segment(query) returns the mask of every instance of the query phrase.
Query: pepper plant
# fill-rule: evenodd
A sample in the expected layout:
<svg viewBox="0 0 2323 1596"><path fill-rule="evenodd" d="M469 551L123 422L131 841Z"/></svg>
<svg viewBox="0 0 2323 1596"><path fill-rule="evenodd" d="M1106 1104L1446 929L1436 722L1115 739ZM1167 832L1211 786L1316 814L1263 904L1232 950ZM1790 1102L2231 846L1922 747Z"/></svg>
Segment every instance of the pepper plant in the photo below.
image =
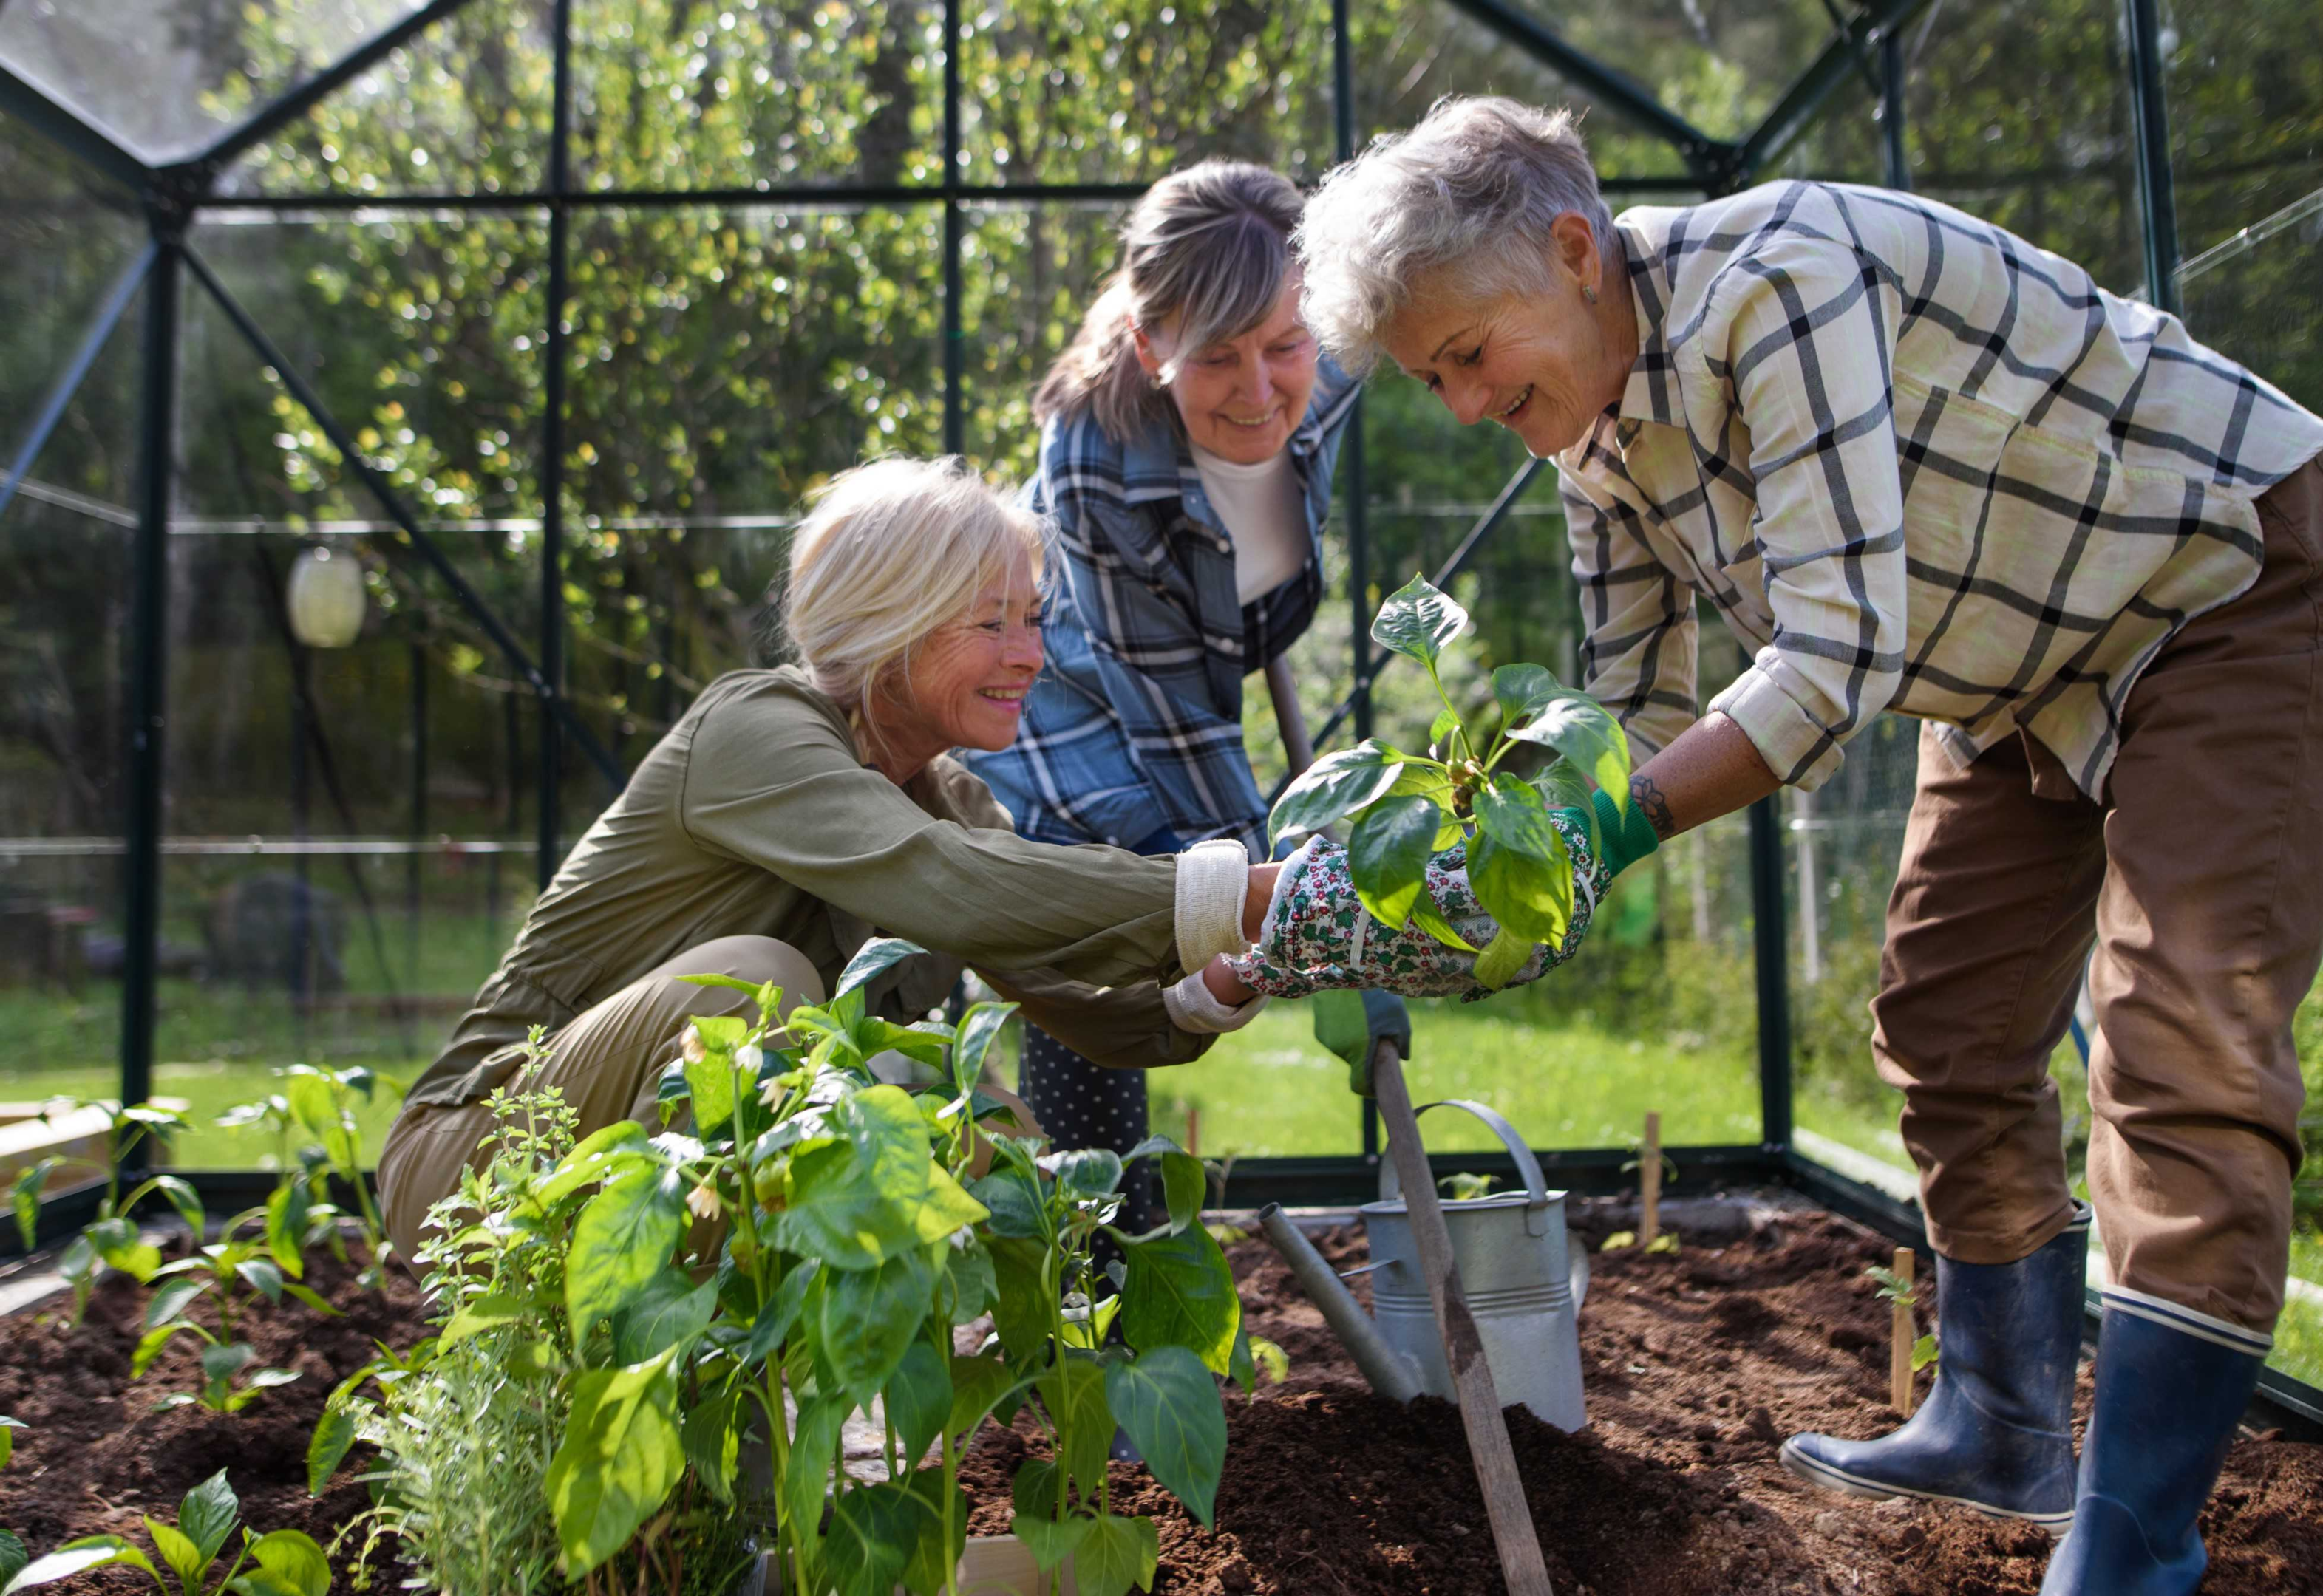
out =
<svg viewBox="0 0 2323 1596"><path fill-rule="evenodd" d="M195 1237L195 1250L186 1258L152 1269L144 1280L161 1281L147 1304L143 1333L132 1356L132 1376L142 1378L170 1340L188 1334L205 1344L199 1357L204 1380L198 1391L164 1396L157 1409L194 1404L219 1412L236 1413L261 1392L299 1378L294 1371L262 1368L240 1378L256 1354L252 1345L234 1340L238 1298L262 1297L278 1305L286 1295L326 1316L340 1316L339 1310L296 1279L304 1265L296 1238L279 1228L279 1205L272 1201L229 1218L216 1242L203 1244L204 1221L198 1204L183 1212ZM191 1309L207 1299L219 1321L216 1333L193 1318Z"/></svg>
<svg viewBox="0 0 2323 1596"><path fill-rule="evenodd" d="M1446 945L1475 952L1422 890L1430 858L1460 844L1475 898L1501 927L1476 960L1478 984L1497 990L1524 965L1535 943L1561 943L1575 909L1574 864L1564 837L1549 819L1550 809L1569 809L1602 856L1590 795L1591 784L1628 806L1630 757L1624 733L1603 708L1537 664L1511 664L1494 670L1492 681L1498 727L1488 739L1473 729L1443 687L1437 665L1446 647L1470 625L1464 608L1418 575L1383 603L1371 628L1374 641L1422 665L1445 707L1431 729L1427 755L1413 755L1374 738L1319 758L1286 790L1270 814L1270 843L1348 821L1348 869L1365 910L1391 928L1414 923ZM1501 767L1512 754L1528 746L1549 749L1551 760L1529 780Z"/></svg>
<svg viewBox="0 0 2323 1596"><path fill-rule="evenodd" d="M181 1114L146 1104L125 1105L115 1100L87 1100L67 1096L45 1103L41 1116L43 1122L83 1108L98 1107L107 1117L102 1168L107 1189L98 1206L97 1217L60 1252L57 1270L73 1289L72 1326L79 1325L103 1264L122 1270L144 1284L162 1264L160 1249L143 1240L131 1215L146 1197L159 1193L176 1208L199 1239L202 1208L190 1185L175 1176L156 1175L137 1185L124 1200L120 1195L121 1162L141 1140L150 1139L162 1145L187 1124ZM29 1251L35 1242L40 1195L52 1171L77 1161L51 1157L38 1160L19 1174L11 1195L19 1235Z"/></svg>
<svg viewBox="0 0 2323 1596"><path fill-rule="evenodd" d="M281 1529L260 1536L243 1527L242 1544L231 1564L212 1582L209 1571L238 1525L241 1506L222 1469L193 1488L182 1498L175 1527L146 1515L143 1519L153 1557L120 1535L103 1535L77 1538L15 1572L5 1585L5 1596L105 1567L133 1566L151 1578L163 1596L171 1594L154 1563L157 1556L176 1580L177 1596L327 1596L332 1575L322 1547L303 1532Z"/></svg>
<svg viewBox="0 0 2323 1596"><path fill-rule="evenodd" d="M326 1241L342 1263L349 1261L336 1225L340 1210L329 1202L331 1180L335 1178L355 1195L355 1215L368 1260L356 1282L367 1289L384 1285L384 1265L392 1252L363 1170L359 1107L371 1102L382 1087L400 1094L394 1081L362 1066L333 1070L300 1063L275 1071L283 1089L227 1109L214 1123L228 1130L262 1128L273 1133L276 1161L285 1177L269 1204L270 1234L306 1233L310 1240Z"/></svg>

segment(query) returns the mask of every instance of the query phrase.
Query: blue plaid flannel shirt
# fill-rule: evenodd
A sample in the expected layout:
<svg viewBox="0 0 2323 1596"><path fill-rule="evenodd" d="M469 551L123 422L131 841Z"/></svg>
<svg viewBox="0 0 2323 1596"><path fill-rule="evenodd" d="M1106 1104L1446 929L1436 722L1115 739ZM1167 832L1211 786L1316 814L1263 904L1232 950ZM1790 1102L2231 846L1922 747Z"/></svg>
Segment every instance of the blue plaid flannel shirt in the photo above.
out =
<svg viewBox="0 0 2323 1596"><path fill-rule="evenodd" d="M1288 446L1304 484L1311 556L1299 573L1246 606L1237 599L1232 542L1209 502L1179 427L1160 427L1121 446L1088 417L1044 427L1038 473L1024 488L1024 502L1058 525L1060 554L1043 628L1046 665L1027 702L1017 739L1003 751L960 755L1010 812L1022 836L1043 841L1171 848L1213 837L1235 837L1263 858L1266 807L1244 750L1241 717L1244 678L1287 649L1309 626L1321 593L1321 530L1329 508L1334 460L1359 386L1326 358L1307 415Z"/></svg>

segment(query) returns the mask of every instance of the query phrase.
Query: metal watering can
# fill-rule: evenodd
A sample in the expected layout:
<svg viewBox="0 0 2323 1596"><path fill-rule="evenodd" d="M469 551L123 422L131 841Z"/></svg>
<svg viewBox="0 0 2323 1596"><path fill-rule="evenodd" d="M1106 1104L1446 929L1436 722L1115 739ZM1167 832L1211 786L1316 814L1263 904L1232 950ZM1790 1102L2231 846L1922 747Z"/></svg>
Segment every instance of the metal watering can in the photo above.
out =
<svg viewBox="0 0 2323 1596"><path fill-rule="evenodd" d="M1577 1312L1587 1289L1588 1254L1568 1245L1562 1192L1549 1191L1534 1154L1504 1118L1481 1102L1448 1100L1418 1107L1454 1106L1474 1114L1495 1133L1515 1161L1525 1189L1441 1204L1466 1301L1476 1325L1501 1402L1520 1403L1539 1418L1568 1432L1586 1423L1577 1339ZM1354 1273L1372 1273L1375 1318L1366 1315L1318 1252L1273 1205L1260 1213L1261 1224L1376 1390L1400 1402L1422 1392L1454 1400L1456 1396L1392 1163L1382 1163L1381 1199L1361 1207L1373 1261Z"/></svg>

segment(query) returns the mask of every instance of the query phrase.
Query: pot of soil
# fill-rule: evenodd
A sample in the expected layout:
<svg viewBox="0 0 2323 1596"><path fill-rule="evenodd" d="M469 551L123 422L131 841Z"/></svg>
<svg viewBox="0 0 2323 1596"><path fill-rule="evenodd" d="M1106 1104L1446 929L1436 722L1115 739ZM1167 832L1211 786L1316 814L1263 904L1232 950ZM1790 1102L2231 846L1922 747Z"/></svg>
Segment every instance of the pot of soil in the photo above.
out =
<svg viewBox="0 0 2323 1596"><path fill-rule="evenodd" d="M1473 1100L1449 1100L1419 1105L1419 1113L1441 1105L1461 1109L1482 1120L1507 1147L1525 1184L1524 1190L1441 1203L1463 1291L1483 1345L1496 1390L1503 1405L1521 1404L1538 1417L1564 1430L1578 1430L1586 1421L1578 1346L1577 1312L1587 1284L1587 1253L1569 1248L1565 1218L1565 1192L1549 1192L1537 1160L1513 1127L1492 1108ZM1371 1251L1374 1316L1384 1341L1417 1370L1423 1391L1452 1400L1455 1394L1393 1165L1382 1163L1382 1199L1360 1208Z"/></svg>

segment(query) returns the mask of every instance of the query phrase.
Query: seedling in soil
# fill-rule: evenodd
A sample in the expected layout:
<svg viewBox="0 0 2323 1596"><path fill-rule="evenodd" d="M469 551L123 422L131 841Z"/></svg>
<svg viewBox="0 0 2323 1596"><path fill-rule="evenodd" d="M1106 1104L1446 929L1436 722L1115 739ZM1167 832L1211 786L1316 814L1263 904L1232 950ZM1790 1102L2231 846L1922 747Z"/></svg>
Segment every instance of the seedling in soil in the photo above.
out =
<svg viewBox="0 0 2323 1596"><path fill-rule="evenodd" d="M57 1271L72 1287L75 1303L69 1325L78 1326L103 1263L129 1274L144 1284L161 1262L159 1249L142 1240L131 1214L148 1195L161 1193L188 1219L198 1238L200 1206L190 1186L175 1177L155 1176L136 1186L124 1202L119 1196L121 1161L144 1138L164 1144L187 1124L181 1114L147 1105L123 1105L114 1100L87 1100L66 1096L50 1100L43 1108L41 1119L95 1106L106 1112L106 1154L102 1166L107 1187L96 1217L60 1255ZM52 1170L78 1161L45 1158L20 1174L11 1196L19 1233L29 1251L34 1240L40 1193Z"/></svg>
<svg viewBox="0 0 2323 1596"><path fill-rule="evenodd" d="M243 1527L237 1555L214 1584L209 1582L209 1569L238 1525L239 1501L222 1470L186 1493L174 1527L146 1515L143 1519L153 1557L118 1535L94 1536L73 1540L13 1574L2 1596L105 1567L124 1565L143 1571L165 1596L170 1589L154 1564L155 1556L171 1571L181 1596L327 1596L332 1576L324 1551L311 1537L296 1530L278 1530L260 1536Z"/></svg>
<svg viewBox="0 0 2323 1596"><path fill-rule="evenodd" d="M298 1379L296 1372L279 1369L258 1369L239 1385L236 1379L255 1355L249 1344L234 1341L238 1290L278 1303L287 1295L329 1317L340 1312L310 1289L287 1277L272 1218L276 1205L271 1202L229 1219L216 1243L198 1244L203 1229L197 1204L187 1216L197 1243L193 1255L151 1270L144 1279L162 1281L146 1305L145 1330L132 1357L132 1376L142 1377L166 1344L179 1335L191 1335L206 1343L200 1358L205 1380L198 1393L176 1393L162 1399L156 1408L165 1408L196 1403L217 1412L236 1413L264 1390ZM190 1309L207 1298L214 1305L220 1329L216 1335L190 1317ZM299 1270L298 1253L289 1250L290 1274ZM260 1232L254 1235L237 1235L246 1228Z"/></svg>
<svg viewBox="0 0 2323 1596"><path fill-rule="evenodd" d="M1480 741L1445 691L1437 666L1445 647L1470 624L1465 610L1420 576L1385 601L1371 628L1375 642L1421 663L1445 707L1432 727L1428 755L1412 755L1373 738L1318 759L1283 793L1270 815L1269 842L1320 830L1350 816L1347 866L1364 908L1391 928L1415 923L1446 946L1474 951L1443 917L1424 889L1426 867L1435 854L1464 841L1470 885L1501 929L1476 960L1475 979L1487 990L1500 988L1523 967L1536 943L1562 944L1575 903L1574 867L1564 838L1547 817L1550 808L1573 808L1602 858L1590 797L1591 784L1628 806L1630 758L1625 735L1603 708L1536 664L1501 665L1492 676L1500 727L1487 744ZM1549 748L1553 761L1529 782L1500 766L1524 744Z"/></svg>
<svg viewBox="0 0 2323 1596"><path fill-rule="evenodd" d="M1869 1266L1864 1272L1878 1283L1878 1297L1892 1304L1892 1333L1894 1340L1890 1362L1891 1405L1907 1417L1913 1408L1913 1378L1919 1371L1939 1362L1938 1339L1933 1335L1915 1336L1914 1310L1919 1301L1913 1279L1914 1255L1909 1248L1897 1248L1895 1256L1895 1267Z"/></svg>
<svg viewBox="0 0 2323 1596"><path fill-rule="evenodd" d="M1885 1266L1871 1266L1864 1271L1878 1283L1878 1297L1908 1311L1916 1308L1918 1298L1915 1289L1894 1270ZM1937 1335L1930 1334L1917 1336L1914 1342L1910 1368L1914 1373L1937 1363L1940 1356Z"/></svg>
<svg viewBox="0 0 2323 1596"><path fill-rule="evenodd" d="M342 1263L349 1261L336 1227L337 1209L328 1204L329 1183L335 1177L354 1191L367 1262L356 1283L368 1289L384 1285L384 1266L391 1252L364 1170L358 1107L370 1102L382 1085L400 1093L394 1082L362 1066L335 1070L296 1064L275 1072L283 1082L283 1090L227 1110L215 1122L224 1128L263 1127L274 1133L277 1165L284 1170L283 1184L268 1207L283 1231L315 1220L310 1238L326 1240ZM292 1137L306 1137L296 1148L297 1172L292 1172ZM295 1187L304 1195L289 1196Z"/></svg>

